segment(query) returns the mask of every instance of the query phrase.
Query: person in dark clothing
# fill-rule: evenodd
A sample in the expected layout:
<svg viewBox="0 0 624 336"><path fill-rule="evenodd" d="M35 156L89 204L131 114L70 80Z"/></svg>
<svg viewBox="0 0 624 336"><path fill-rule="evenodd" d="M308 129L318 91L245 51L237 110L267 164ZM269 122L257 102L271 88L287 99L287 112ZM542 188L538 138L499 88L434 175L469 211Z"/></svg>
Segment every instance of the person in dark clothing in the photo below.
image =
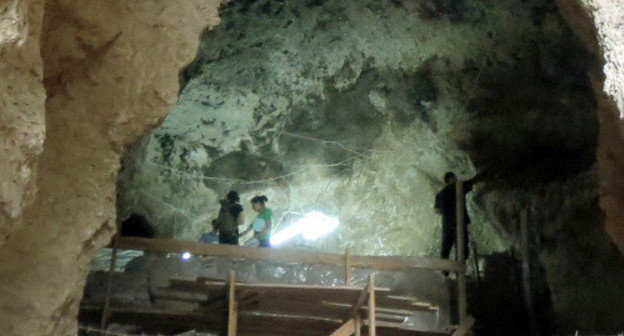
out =
<svg viewBox="0 0 624 336"><path fill-rule="evenodd" d="M156 237L156 232L145 217L142 215L133 213L121 223L120 236L127 237L154 238Z"/></svg>
<svg viewBox="0 0 624 336"><path fill-rule="evenodd" d="M227 195L226 199L220 200L221 208L217 219L213 220L213 231L218 232L219 238L219 243L222 244L238 245L239 241L239 233L238 226L242 224L244 220L243 209L241 205L239 204L240 200L239 194L234 191L230 191Z"/></svg>
<svg viewBox="0 0 624 336"><path fill-rule="evenodd" d="M435 201L435 212L442 216L442 232L441 259L449 259L451 249L456 243L457 235L456 214L457 216L456 205L456 189L457 177L453 172L447 172L444 177L446 185L436 196ZM473 186L476 181L476 178L463 182L464 202L464 214L463 218L465 231L465 238L463 244L466 258L469 254L468 243L468 232L467 228L470 223L470 219L465 206L465 195L472 190Z"/></svg>

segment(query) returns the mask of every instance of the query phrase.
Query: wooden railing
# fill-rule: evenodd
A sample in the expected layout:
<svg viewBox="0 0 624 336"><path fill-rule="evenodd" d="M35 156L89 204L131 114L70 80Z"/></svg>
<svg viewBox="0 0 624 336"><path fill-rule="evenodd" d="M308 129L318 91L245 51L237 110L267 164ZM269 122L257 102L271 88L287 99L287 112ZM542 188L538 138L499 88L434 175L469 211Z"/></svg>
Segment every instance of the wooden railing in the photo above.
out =
<svg viewBox="0 0 624 336"><path fill-rule="evenodd" d="M258 259L274 261L296 262L337 266L343 266L347 268L367 268L379 270L400 271L411 269L426 269L442 271L463 272L464 268L459 262L441 259L431 259L419 257L385 256L363 256L351 255L346 248L344 254L314 252L288 249L249 247L206 243L191 241L120 237L112 244L118 249L124 249L168 253L189 253L196 256L217 256L234 257L248 259Z"/></svg>
<svg viewBox="0 0 624 336"><path fill-rule="evenodd" d="M111 246L113 250L110 268L110 276L108 281L106 298L101 321L102 329L106 324L109 313L112 275L115 268L117 249L136 250L165 253L189 253L196 256L219 256L277 261L340 266L344 267L345 273L345 285L349 285L351 281L351 270L356 267L376 270L397 271L403 271L411 269L424 269L457 273L459 326L471 325L475 321L467 315L466 274L466 259L463 242L466 234L463 223L465 198L463 192L463 184L460 180L456 186L456 209L457 235L456 246L458 254L458 261L417 257L389 256L363 256L351 255L349 248L345 248L345 254L325 253L285 249L248 247L206 243L191 241L119 237L114 238ZM360 323L356 319L353 323Z"/></svg>

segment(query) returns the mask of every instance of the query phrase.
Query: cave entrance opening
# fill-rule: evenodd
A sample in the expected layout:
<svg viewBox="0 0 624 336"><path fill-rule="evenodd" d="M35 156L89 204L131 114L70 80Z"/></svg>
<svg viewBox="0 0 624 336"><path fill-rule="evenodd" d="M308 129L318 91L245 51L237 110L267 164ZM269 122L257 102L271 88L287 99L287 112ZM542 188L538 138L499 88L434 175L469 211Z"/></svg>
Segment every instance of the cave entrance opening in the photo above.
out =
<svg viewBox="0 0 624 336"><path fill-rule="evenodd" d="M495 328L526 327L526 320L508 317L525 313L517 282L488 282L495 278L519 278L520 214L525 212L533 237L530 255L535 264L536 293L545 298L542 309L545 324L552 323L551 309L575 316L569 286L558 287L553 309L549 291L582 260L576 247L563 241L561 236L578 236L574 228L600 226L600 211L597 204L597 179L594 173L598 127L595 98L586 74L595 62L563 21L555 4L542 1L501 1L489 7L471 1L397 1L364 3L360 1L231 1L221 9L221 24L203 36L198 56L181 74L180 99L163 124L127 151L118 183L118 212L121 219L134 212L145 216L161 238L196 241L211 228L210 223L219 211L219 200L230 190L239 191L248 221L256 215L248 201L256 195L267 195L279 229L288 227L306 214L316 210L340 220L336 230L310 243L301 237L289 241L285 247L342 254L346 244L354 254L421 256L439 256L442 225L432 209L434 194L443 187L443 172L453 171L466 180L481 172L487 180L468 197L468 210L473 222L470 232L487 267L483 290L474 301ZM499 13L514 13L513 20ZM558 266L551 260L565 260Z"/></svg>

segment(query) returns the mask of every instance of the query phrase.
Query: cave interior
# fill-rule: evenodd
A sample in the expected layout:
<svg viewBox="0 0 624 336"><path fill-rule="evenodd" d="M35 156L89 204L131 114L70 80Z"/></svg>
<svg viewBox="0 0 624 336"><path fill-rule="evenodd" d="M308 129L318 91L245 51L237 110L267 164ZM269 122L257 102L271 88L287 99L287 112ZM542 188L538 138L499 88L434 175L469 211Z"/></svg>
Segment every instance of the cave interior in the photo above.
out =
<svg viewBox="0 0 624 336"><path fill-rule="evenodd" d="M616 334L624 329L624 226L611 209L622 204L607 202L604 190L620 187L617 161L616 121L606 117L620 106L601 91L608 59L597 46L606 35L577 22L590 1L508 0L208 0L152 12L144 0L123 9L160 18L153 25L146 19L125 26L122 11L95 9L71 16L68 1L47 1L40 9L27 8L49 33L42 32L43 82L46 138L34 178L40 191L26 192L23 220L16 204L6 202L3 183L0 204L17 215L0 218L0 255L6 255L0 274L12 274L0 287L0 316L4 310L10 336L124 335L155 334L197 336L235 333L201 326L223 323L221 295L235 285L258 289L260 309L272 310L267 303L284 294L253 285L259 283L299 286L303 298L313 286L340 287L347 301L377 280L381 335L394 335L389 324L433 335L449 335L447 327L462 322L462 297L475 320L474 335L521 335ZM399 271L387 265L368 266L364 260L439 260L444 227L434 205L449 171L472 187L466 195L468 256L453 248L450 259L462 261L466 275L421 267ZM246 247L203 258L205 239L215 243L214 222L229 191L238 192L243 216L239 245L257 245L251 225L257 214L251 200L262 195L273 214L269 252L238 252L260 248ZM239 334L251 336L289 334L288 323L255 317L241 314ZM161 52L168 65L160 71L157 62L141 65L125 53L132 49L133 40L146 42L146 50L166 41L173 51ZM167 35L167 40L152 43L142 34L101 33L99 26L106 15L118 17L111 26L161 28L148 37ZM15 284L26 283L24 290L55 269L54 261L63 260L53 286L22 297ZM29 323L16 323L39 296L66 286L79 290L57 292ZM293 259L312 255L353 257L361 263L351 268ZM423 301L414 313L388 313L396 292ZM170 245L167 250L116 247L128 235ZM147 313L147 309L171 309L203 314L196 326L170 316ZM51 214L62 215L53 238L31 236ZM47 254L45 249L63 245L63 234L82 244L75 251ZM210 295L197 303L196 292L174 300L167 291L200 287ZM198 47L168 31L186 25L183 14L192 12L198 28L178 32ZM0 13L0 46L12 43L9 21ZM325 334L325 324L307 321L305 335ZM69 160L61 160L75 140L87 144ZM73 267L63 256L80 261L76 273L63 279L61 270ZM22 267L17 260L27 246L39 246ZM318 297L310 295L309 307L285 305L286 310L310 312ZM121 59L131 64L109 75L103 64L113 65ZM122 78L130 67L146 67L130 82ZM73 28L81 31L74 44L60 44ZM97 87L103 82L115 88L105 100ZM84 114L90 105L121 112ZM114 321L114 309L138 307ZM133 89L139 82L167 89ZM78 231L76 223L89 221L92 216L95 223ZM132 114L146 117L139 127ZM111 95L126 97L108 104ZM77 49L81 57L68 56Z"/></svg>

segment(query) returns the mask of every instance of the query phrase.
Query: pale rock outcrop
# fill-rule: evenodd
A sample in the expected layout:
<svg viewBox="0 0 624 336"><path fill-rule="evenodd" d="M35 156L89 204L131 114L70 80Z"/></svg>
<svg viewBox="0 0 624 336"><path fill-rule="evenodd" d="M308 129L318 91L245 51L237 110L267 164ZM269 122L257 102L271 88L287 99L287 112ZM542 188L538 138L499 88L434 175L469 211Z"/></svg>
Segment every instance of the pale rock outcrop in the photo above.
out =
<svg viewBox="0 0 624 336"><path fill-rule="evenodd" d="M557 2L562 13L576 33L590 51L595 54L598 59L595 70L591 73L598 102L598 113L600 120L600 131L598 153L598 162L600 178L600 198L601 206L606 215L606 229L619 247L620 251L624 253L624 178L624 108L624 42L624 2L617 0L583 0L579 1L565 0L558 0Z"/></svg>
<svg viewBox="0 0 624 336"><path fill-rule="evenodd" d="M218 210L216 199L232 187L242 192L245 201L255 194L268 194L271 207L281 214L319 210L338 215L342 223L336 232L311 244L318 249L341 251L348 241L355 253L438 255L440 224L432 209L433 195L445 170L456 170L465 178L484 171L485 179L473 193L473 236L484 252L519 246L518 221L525 212L531 227L533 259L552 295L540 297L545 306L551 303L558 328L603 331L620 330L623 322L614 312L623 309L624 293L612 290L622 286L621 258L605 231L599 202L600 176L595 173L600 122L595 110L605 102L596 96L587 74L596 69L596 59L572 33L553 1L452 1L440 0L406 1L264 1L230 3L222 12L223 23L204 37L197 59L184 71L185 86L169 118L133 151L120 181L121 214L138 211L148 216L164 235L196 240ZM595 32L582 30L581 39L587 44Z"/></svg>
<svg viewBox="0 0 624 336"><path fill-rule="evenodd" d="M88 266L98 249L109 241L114 229L116 184L120 153L124 145L137 139L148 128L158 124L177 97L177 71L193 57L201 28L217 24L216 9L219 1L116 0L100 1L54 0L44 1L11 0L0 4L0 233L0 328L4 336L75 335L75 316ZM545 200L554 202L570 215L544 227L538 255L554 288L558 321L588 327L621 323L617 289L622 287L616 273L604 273L619 267L601 234L601 222L590 216L596 213L591 202L595 179L583 166L579 176L543 187L541 200L527 196L526 203L539 210ZM602 71L593 71L600 121L598 164L600 176L600 202L607 215L607 229L623 249L624 236L624 206L624 122L622 27L622 3L617 0L582 0L577 7L574 2L560 0L560 8L583 42L605 62ZM346 195L343 200L364 209L378 199L359 197L373 186L382 194L396 193L397 199L386 200L388 205L405 195L426 203L432 191L423 195L405 185L405 180L414 177L408 164L397 165L383 174L375 173L388 168L375 162L392 159L392 153L410 149L406 159L421 159L417 146L435 138L426 122L406 129L391 128L357 150L375 150L369 161L349 167L362 170L346 187L333 189L336 195ZM181 159L172 160L176 168L190 171L192 177L217 173L219 165L203 170L211 154L238 149L255 153L271 153L273 144L283 144L297 150L296 141L281 139L269 132L274 111L290 104L272 95L270 101L257 99L258 92L250 91L244 103L258 110L259 121L248 115L243 130L220 126L234 136L253 131L251 136L240 142L221 135L218 146L199 146L186 154L198 167L179 165ZM353 87L365 93L373 112L400 117L405 106L389 106L384 87L368 90L355 86L367 59L359 55L338 69L332 69L334 93ZM425 1L419 10L430 16L435 29L420 31L425 42L431 35L444 36L448 21L465 25L461 2ZM459 110L463 104L435 104L425 96L415 100L420 107L418 118L440 119L442 128L455 120L443 110ZM440 92L461 92L466 99L478 73L474 64L465 64L470 76L463 84L435 80ZM439 157L420 169L438 174L444 169L463 165L462 153L456 152L440 161ZM548 14L540 26L528 29L534 36L539 32L567 38L554 16ZM322 178L323 172L303 179L309 186L300 190L315 195L338 182ZM296 85L310 85L314 94L301 100L320 108L326 91L313 85L326 85L320 75L317 82L305 81ZM514 189L487 192L477 203L494 199L519 201ZM354 14L348 11L322 14L310 36L332 24L333 16ZM217 198L211 183L195 183L194 195ZM458 35L459 44L472 37L493 44L505 41L496 35ZM525 13L521 4L500 13L514 13L499 22L510 23ZM517 208L488 212L489 217L499 221L514 214ZM371 20L386 11L375 1L368 1ZM513 27L495 23L484 23L477 11L474 20L515 34ZM252 59L256 50L278 50L279 45L249 45ZM434 179L422 174L418 182L424 186L436 186ZM453 144L438 142L436 151L455 151ZM568 140L590 136L579 126ZM231 45L226 45L215 60L230 57ZM253 68L249 76L266 76L266 68ZM592 128L592 119L577 118L575 123ZM262 174L276 175L267 162ZM504 61L523 56L512 54L494 60ZM479 60L484 49L469 49ZM280 185L270 191L287 196ZM275 59L292 57L288 53L274 54ZM301 73L310 73L310 65L302 64ZM397 171L406 179L389 179ZM421 137L410 137L412 131L420 131ZM275 15L269 5L264 15ZM206 205L195 199L195 209ZM311 7L326 1L309 1ZM135 148L135 152L148 156L141 148ZM165 148L170 142L157 139ZM575 194L571 201L562 196ZM220 104L212 98L205 102ZM176 203L172 209L181 212ZM286 39L283 46L294 42Z"/></svg>
<svg viewBox="0 0 624 336"><path fill-rule="evenodd" d="M15 0L0 2L0 56L2 60L0 67L0 247L21 221L19 217L24 206L31 202L36 192L36 159L42 149L44 137L44 111L45 93L42 82L43 70L39 42L43 9L43 1Z"/></svg>
<svg viewBox="0 0 624 336"><path fill-rule="evenodd" d="M48 0L44 8L41 50L44 66L44 85L48 95L45 108L46 124L46 141L38 163L37 197L19 218L2 222L9 226L22 221L0 247L0 323L3 335L18 336L49 335L75 335L78 306L89 266L98 249L107 244L114 231L115 223L115 184L119 163L119 155L124 145L139 138L143 132L159 123L177 97L179 69L194 57L201 30L216 24L219 1L118 0L102 1ZM8 96L24 105L21 111L13 112L19 117L29 117L36 122L18 127L15 132L36 132L35 143L28 155L32 157L41 138L42 98L40 87L35 86L42 70L36 67L32 75L27 67L23 76L15 73L16 87L27 93L32 86L31 97ZM41 15L41 2L15 2L27 7L20 9L20 15L35 18ZM24 29L36 37L39 24L36 20ZM38 65L36 54L27 54L27 64ZM37 49L37 42L18 37L31 44ZM3 62L14 62L11 58L3 57Z"/></svg>

